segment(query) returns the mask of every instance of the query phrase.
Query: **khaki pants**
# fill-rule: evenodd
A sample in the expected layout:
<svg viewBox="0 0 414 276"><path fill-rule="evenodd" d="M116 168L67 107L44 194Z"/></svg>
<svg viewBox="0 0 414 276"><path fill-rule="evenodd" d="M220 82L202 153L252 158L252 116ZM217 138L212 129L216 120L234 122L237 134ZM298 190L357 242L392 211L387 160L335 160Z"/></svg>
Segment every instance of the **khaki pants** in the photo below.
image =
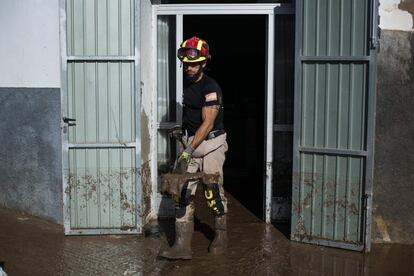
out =
<svg viewBox="0 0 414 276"><path fill-rule="evenodd" d="M227 200L224 193L223 182L223 166L225 159L225 154L228 150L228 146L226 140L226 133L212 139L203 141L192 154L192 158L186 172L193 173L200 171L209 174L220 173L219 187L220 195L224 208L226 214L227 212ZM179 212L183 216L177 216L176 219L179 222L185 222L192 221L195 209L193 203L192 203L185 207L187 209ZM187 186L186 197L190 198L194 198L199 181L190 181ZM189 137L184 137L184 142L188 145L193 140L194 136Z"/></svg>

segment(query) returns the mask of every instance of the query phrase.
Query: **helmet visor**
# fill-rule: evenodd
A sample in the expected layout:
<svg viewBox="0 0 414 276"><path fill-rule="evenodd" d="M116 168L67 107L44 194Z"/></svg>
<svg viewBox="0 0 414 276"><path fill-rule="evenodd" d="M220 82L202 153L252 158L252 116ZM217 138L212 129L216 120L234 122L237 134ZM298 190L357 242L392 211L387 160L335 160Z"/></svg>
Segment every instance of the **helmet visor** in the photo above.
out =
<svg viewBox="0 0 414 276"><path fill-rule="evenodd" d="M201 53L199 50L192 48L180 48L179 50L178 48L177 57L181 60L182 60L186 57L189 60L195 60L201 57Z"/></svg>

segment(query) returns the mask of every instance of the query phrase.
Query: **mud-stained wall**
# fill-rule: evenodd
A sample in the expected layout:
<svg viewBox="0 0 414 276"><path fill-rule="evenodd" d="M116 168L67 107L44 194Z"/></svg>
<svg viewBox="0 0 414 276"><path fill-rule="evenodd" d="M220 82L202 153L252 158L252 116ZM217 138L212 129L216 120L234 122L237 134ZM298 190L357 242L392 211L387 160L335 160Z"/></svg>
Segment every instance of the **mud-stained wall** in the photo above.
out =
<svg viewBox="0 0 414 276"><path fill-rule="evenodd" d="M152 96L155 91L154 87L155 83L155 76L153 56L152 33L154 29L152 18L152 8L150 0L140 0L140 19L141 43L140 47L141 61L141 85L140 89L141 97L141 154L142 158L141 163L142 199L142 209L143 223L145 224L156 215L150 212L153 210L154 198L153 192L154 185L151 179L151 147L153 142L151 138L152 136L151 114L152 110Z"/></svg>
<svg viewBox="0 0 414 276"><path fill-rule="evenodd" d="M408 31L413 29L413 20L414 4L414 0L379 0L380 6L379 5L380 26L382 29L393 30L403 30Z"/></svg>
<svg viewBox="0 0 414 276"><path fill-rule="evenodd" d="M409 12L412 15L414 15L414 0L402 0L399 5L398 4L399 9Z"/></svg>
<svg viewBox="0 0 414 276"><path fill-rule="evenodd" d="M383 30L378 58L376 122L375 161L373 207L373 242L414 243L414 172L413 168L414 160L414 52L414 32Z"/></svg>
<svg viewBox="0 0 414 276"><path fill-rule="evenodd" d="M142 192L142 207L141 207L143 211L143 221L144 225L147 223L151 220L151 196L152 194L151 177L150 162L144 162L146 163L142 164L141 170Z"/></svg>
<svg viewBox="0 0 414 276"><path fill-rule="evenodd" d="M58 223L62 223L62 167L60 120L60 89L56 88L0 88L0 167L0 206L15 209L46 218Z"/></svg>

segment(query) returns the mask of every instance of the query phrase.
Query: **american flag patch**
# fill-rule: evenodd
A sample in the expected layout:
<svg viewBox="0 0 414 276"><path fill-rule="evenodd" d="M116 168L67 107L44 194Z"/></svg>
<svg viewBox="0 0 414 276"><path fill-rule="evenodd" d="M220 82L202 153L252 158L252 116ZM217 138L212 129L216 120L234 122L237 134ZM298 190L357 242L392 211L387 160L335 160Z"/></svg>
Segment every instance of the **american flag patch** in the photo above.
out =
<svg viewBox="0 0 414 276"><path fill-rule="evenodd" d="M205 95L205 100L206 102L215 101L217 100L217 93L215 92L210 93Z"/></svg>

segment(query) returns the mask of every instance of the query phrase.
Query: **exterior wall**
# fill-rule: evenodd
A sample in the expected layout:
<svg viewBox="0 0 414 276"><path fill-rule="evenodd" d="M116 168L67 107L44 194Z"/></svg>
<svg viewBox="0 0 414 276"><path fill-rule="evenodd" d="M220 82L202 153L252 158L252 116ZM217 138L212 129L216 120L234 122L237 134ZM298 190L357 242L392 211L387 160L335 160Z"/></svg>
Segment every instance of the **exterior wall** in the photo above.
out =
<svg viewBox="0 0 414 276"><path fill-rule="evenodd" d="M382 29L393 30L399 30L408 31L412 30L413 26L413 19L412 14L414 11L414 2L411 0L380 0L379 17L380 15L380 26Z"/></svg>
<svg viewBox="0 0 414 276"><path fill-rule="evenodd" d="M0 43L0 102L0 132L9 134L1 136L0 141L5 146L0 148L0 159L3 163L0 167L0 206L18 209L63 224L62 179L62 157L60 123L61 112L60 75L59 1L51 0L34 1L12 0L0 1L0 32L5 43ZM142 79L141 86L142 166L142 181L143 195L142 209L144 216L144 223L156 216L154 205L158 196L152 193L155 184L151 181L150 160L150 149L155 145L151 138L152 128L151 115L152 97L154 93L154 70L152 36L152 8L150 0L139 1L141 14L140 21L142 35L141 40L141 67Z"/></svg>
<svg viewBox="0 0 414 276"><path fill-rule="evenodd" d="M0 87L60 87L60 65L59 30L59 1L53 0L32 1L18 0L2 0L0 3L0 32L1 36L0 51Z"/></svg>
<svg viewBox="0 0 414 276"><path fill-rule="evenodd" d="M0 142L2 146L0 150L0 206L17 209L22 211L49 219L55 222L62 223L63 219L62 209L62 186L60 116L60 62L59 29L59 1L51 0L34 1L14 0L1 0L0 5L0 32L1 36L0 51L0 134Z"/></svg>
<svg viewBox="0 0 414 276"><path fill-rule="evenodd" d="M153 56L154 52L153 41L153 30L154 32L151 0L142 0L140 3L140 11L141 15L140 20L141 30L141 43L140 47L141 55L141 144L142 166L141 170L143 195L142 196L143 224L147 223L150 220L156 217L155 206L157 193L155 192L157 187L156 184L153 180L151 169L151 152L154 148L156 141L152 139L155 126L152 123L152 99L155 92L155 67Z"/></svg>
<svg viewBox="0 0 414 276"><path fill-rule="evenodd" d="M61 161L60 112L60 89L56 88L0 88L0 101L1 105L0 114L0 145L0 159L1 163L0 170L0 206L17 209L35 215L47 218L62 224L62 192Z"/></svg>
<svg viewBox="0 0 414 276"><path fill-rule="evenodd" d="M414 179L414 173L412 169L414 162L414 114L412 110L414 106L414 38L412 14L414 10L414 0L406 1L382 1L380 8L382 33L378 58L376 125L375 158L373 207L373 230L372 237L374 242L414 243L414 189L413 185ZM406 17L404 25L399 21L398 17ZM388 17L387 12L393 15Z"/></svg>

